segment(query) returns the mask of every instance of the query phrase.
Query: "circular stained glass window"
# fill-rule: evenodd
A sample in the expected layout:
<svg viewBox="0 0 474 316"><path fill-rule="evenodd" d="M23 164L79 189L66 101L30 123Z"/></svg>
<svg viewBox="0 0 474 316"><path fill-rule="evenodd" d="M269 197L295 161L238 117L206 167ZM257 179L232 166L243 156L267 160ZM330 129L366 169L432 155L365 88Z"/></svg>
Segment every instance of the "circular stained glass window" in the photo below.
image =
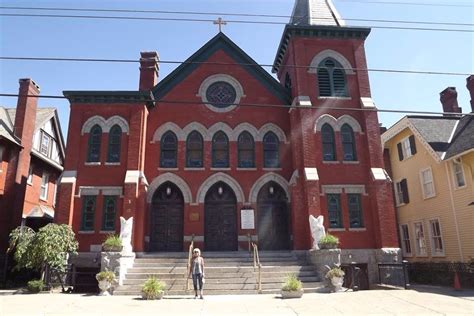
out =
<svg viewBox="0 0 474 316"><path fill-rule="evenodd" d="M230 84L226 82L222 81L217 82L213 83L207 88L206 94L206 98L209 103L216 107L221 108L225 108L231 105L235 102L236 98L236 91L234 87Z"/></svg>

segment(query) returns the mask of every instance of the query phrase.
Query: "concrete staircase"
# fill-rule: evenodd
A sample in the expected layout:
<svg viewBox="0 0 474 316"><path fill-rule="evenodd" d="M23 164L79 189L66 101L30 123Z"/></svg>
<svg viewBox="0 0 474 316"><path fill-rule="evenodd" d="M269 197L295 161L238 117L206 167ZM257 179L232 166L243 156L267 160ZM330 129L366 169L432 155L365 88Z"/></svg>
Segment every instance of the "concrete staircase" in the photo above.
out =
<svg viewBox="0 0 474 316"><path fill-rule="evenodd" d="M253 267L253 259L248 252L204 252L206 282L204 286L205 295L231 294L257 294L256 286L257 274ZM192 295L192 280L189 280L191 291L186 292L186 269L187 253L160 253L158 254L145 254L136 257L133 267L128 270L123 285L115 289L114 295L141 295L141 287L149 276L153 275L168 284L166 295ZM307 264L303 256L299 256L298 253L287 251L260 251L260 261L262 265L262 293L279 293L285 278L288 274L294 274L302 281L305 293L316 292L324 286L317 276L313 266Z"/></svg>

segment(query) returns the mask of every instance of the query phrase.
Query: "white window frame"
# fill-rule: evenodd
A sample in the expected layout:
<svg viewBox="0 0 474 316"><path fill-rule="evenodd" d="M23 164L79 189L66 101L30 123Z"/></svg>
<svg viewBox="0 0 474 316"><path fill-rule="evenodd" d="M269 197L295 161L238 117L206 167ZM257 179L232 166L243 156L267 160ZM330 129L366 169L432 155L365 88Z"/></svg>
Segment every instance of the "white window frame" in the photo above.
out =
<svg viewBox="0 0 474 316"><path fill-rule="evenodd" d="M418 221L413 223L413 227L415 243L415 250L416 256L421 257L427 257L428 255L427 245L426 240L426 236L423 223L422 221ZM418 224L420 229L421 228L422 229L418 231L417 226ZM418 232L422 232L419 236ZM420 246L424 244L424 247Z"/></svg>
<svg viewBox="0 0 474 316"><path fill-rule="evenodd" d="M49 178L49 174L45 173L43 173L41 181L40 195L40 199L46 201L48 196Z"/></svg>
<svg viewBox="0 0 474 316"><path fill-rule="evenodd" d="M419 173L420 179L421 188L423 193L423 197L424 199L428 199L436 196L436 192L434 183L434 179L431 167L421 169ZM432 191L430 195L429 196L425 189L425 185L426 185L430 184L431 182ZM430 180L425 182L424 174L429 174L431 178ZM428 172L429 170L429 173L425 173Z"/></svg>
<svg viewBox="0 0 474 316"><path fill-rule="evenodd" d="M394 184L395 190L395 201L397 206L400 206L405 204L406 203L402 202L403 200L403 191L401 187L401 179L400 181L396 181Z"/></svg>
<svg viewBox="0 0 474 316"><path fill-rule="evenodd" d="M400 227L400 235L401 243L403 254L406 257L411 257L413 254L411 244L410 234L409 227L411 227L407 224L401 224ZM406 227L406 231L408 235L407 238L405 237L404 232L404 227ZM407 251L406 243L408 243L409 249L410 247L410 252Z"/></svg>
<svg viewBox="0 0 474 316"><path fill-rule="evenodd" d="M403 139L402 138L401 143L403 155L403 160L407 159L413 156L413 154L411 151L411 147L409 137L407 137Z"/></svg>
<svg viewBox="0 0 474 316"><path fill-rule="evenodd" d="M444 243L441 225L439 218L434 218L429 220L430 243L431 247L431 255L434 257L444 257L445 255L445 243ZM441 251L436 251L435 244L435 238L439 238L441 242L442 247ZM439 233L439 235L434 236L433 227L433 223L437 223L436 222L438 223Z"/></svg>
<svg viewBox="0 0 474 316"><path fill-rule="evenodd" d="M28 173L27 184L32 185L33 183L33 166L30 162L29 170Z"/></svg>
<svg viewBox="0 0 474 316"><path fill-rule="evenodd" d="M466 187L466 180L463 165L461 158L457 158L453 159L451 166L452 167L453 181L455 185L455 188L458 189ZM458 175L460 175L464 184L462 185L459 184L459 180ZM456 166L458 166L461 168L458 170L456 170Z"/></svg>
<svg viewBox="0 0 474 316"><path fill-rule="evenodd" d="M53 137L51 136L43 130L41 130L39 146L38 151L43 155L49 158L51 157L52 149ZM44 138L48 139L47 152L47 154L46 154L42 151L43 141Z"/></svg>

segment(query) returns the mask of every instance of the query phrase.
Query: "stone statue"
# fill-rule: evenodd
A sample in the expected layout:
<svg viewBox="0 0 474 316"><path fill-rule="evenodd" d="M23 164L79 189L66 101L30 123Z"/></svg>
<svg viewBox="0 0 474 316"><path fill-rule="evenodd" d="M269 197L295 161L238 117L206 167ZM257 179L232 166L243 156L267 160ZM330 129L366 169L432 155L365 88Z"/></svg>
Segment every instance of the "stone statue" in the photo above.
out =
<svg viewBox="0 0 474 316"><path fill-rule="evenodd" d="M320 239L326 235L324 226L323 225L324 217L321 215L316 218L312 215L310 215L309 218L310 227L313 240L313 245L312 249L319 250L319 246L318 244Z"/></svg>
<svg viewBox="0 0 474 316"><path fill-rule="evenodd" d="M133 221L133 217L130 217L127 221L124 217L120 217L121 226L120 237L122 241L123 248L122 252L125 253L132 253L132 246L131 242L132 234Z"/></svg>

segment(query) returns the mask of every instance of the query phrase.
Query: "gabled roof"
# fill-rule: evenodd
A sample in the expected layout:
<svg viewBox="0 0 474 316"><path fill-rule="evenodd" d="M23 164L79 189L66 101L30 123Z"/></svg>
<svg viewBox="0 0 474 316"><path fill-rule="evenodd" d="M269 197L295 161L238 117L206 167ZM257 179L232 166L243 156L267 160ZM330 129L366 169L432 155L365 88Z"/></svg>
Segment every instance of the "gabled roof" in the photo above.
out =
<svg viewBox="0 0 474 316"><path fill-rule="evenodd" d="M14 135L13 130L13 123L10 117L8 109L4 108L5 107L0 106L0 138L3 138L21 147L19 139Z"/></svg>
<svg viewBox="0 0 474 316"><path fill-rule="evenodd" d="M292 15L290 21L290 25L326 25L341 26L346 25L344 21L340 16L331 1L332 0L296 0Z"/></svg>
<svg viewBox="0 0 474 316"><path fill-rule="evenodd" d="M467 115L460 119L451 141L448 149L443 159L448 159L459 155L465 152L469 151L474 150L474 115Z"/></svg>
<svg viewBox="0 0 474 316"><path fill-rule="evenodd" d="M280 99L283 103L287 104L291 101L288 92L280 84L277 80L260 66L247 54L226 36L224 33L220 32L197 51L178 67L155 86L152 90L154 97L158 101L162 98L196 69L202 65L201 62L207 61L209 57L219 50L223 50L227 54L234 59L236 63L242 64L241 67L245 69L253 76L274 95Z"/></svg>

